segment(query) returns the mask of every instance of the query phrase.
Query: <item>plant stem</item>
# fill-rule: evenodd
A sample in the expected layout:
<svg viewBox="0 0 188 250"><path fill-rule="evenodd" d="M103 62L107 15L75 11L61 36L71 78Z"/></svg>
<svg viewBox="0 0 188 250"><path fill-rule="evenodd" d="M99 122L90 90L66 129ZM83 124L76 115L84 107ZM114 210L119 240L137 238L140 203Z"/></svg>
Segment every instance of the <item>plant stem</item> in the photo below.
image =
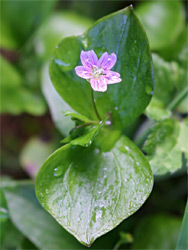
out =
<svg viewBox="0 0 188 250"><path fill-rule="evenodd" d="M101 120L101 119L96 107L94 99L94 95L93 90L91 90L92 92L91 91L92 96L92 100L94 108L96 115L100 122Z"/></svg>
<svg viewBox="0 0 188 250"><path fill-rule="evenodd" d="M188 87L187 87L181 91L172 101L167 107L167 109L171 110L171 111L175 109L178 105L186 96L187 94L188 96Z"/></svg>

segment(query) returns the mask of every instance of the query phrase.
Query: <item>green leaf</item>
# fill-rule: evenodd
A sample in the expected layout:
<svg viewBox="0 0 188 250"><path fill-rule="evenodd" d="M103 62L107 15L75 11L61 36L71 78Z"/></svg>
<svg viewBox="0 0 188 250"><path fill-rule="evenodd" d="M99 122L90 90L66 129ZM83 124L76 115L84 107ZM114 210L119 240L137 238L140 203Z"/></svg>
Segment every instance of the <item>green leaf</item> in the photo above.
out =
<svg viewBox="0 0 188 250"><path fill-rule="evenodd" d="M33 137L25 144L20 154L20 164L30 177L35 178L37 174L40 167L48 156L56 149L56 145L57 146L55 141L47 141L37 137Z"/></svg>
<svg viewBox="0 0 188 250"><path fill-rule="evenodd" d="M64 114L66 116L71 116L72 120L78 120L83 122L86 123L92 122L92 121L83 115L75 113L71 111L65 111Z"/></svg>
<svg viewBox="0 0 188 250"><path fill-rule="evenodd" d="M146 109L146 114L150 119L159 120L170 117L171 113L170 109L173 110L170 106L174 99L174 96L178 96L180 92L184 90L188 86L186 85L187 79L187 70L183 67L183 63L179 62L167 62L156 54L152 54L154 67L154 71L156 83L156 87L154 95L151 102ZM185 98L185 103L182 103L183 107L175 107L178 111L182 112L186 112L188 107L187 105L187 98Z"/></svg>
<svg viewBox="0 0 188 250"><path fill-rule="evenodd" d="M181 228L178 240L176 247L176 250L188 249L188 235L187 237L188 230L188 226L187 228L188 222L188 202L187 202L184 215Z"/></svg>
<svg viewBox="0 0 188 250"><path fill-rule="evenodd" d="M135 229L134 242L132 246L132 249L158 249L162 250L167 249L175 249L177 239L181 223L181 221L179 218L164 214L156 214L158 215L154 215L148 216L142 219L138 224L137 228Z"/></svg>
<svg viewBox="0 0 188 250"><path fill-rule="evenodd" d="M7 230L9 219L8 221L9 217L7 206L7 205L4 194L2 190L2 188L0 188L0 199L1 197L0 202L0 229L1 227L0 234L0 245L1 247L4 240Z"/></svg>
<svg viewBox="0 0 188 250"><path fill-rule="evenodd" d="M62 249L88 249L82 245L81 245L54 220L39 204L35 196L34 191L34 186L26 182L10 181L3 184L4 188L9 210L12 221L17 228L34 244L40 249L55 249L53 250ZM97 240L90 249L112 249L114 242L114 231ZM19 235L9 235L10 227L8 227L9 231L5 239L5 246L9 246L13 247L17 244L15 240L19 238L18 236L22 235L14 228ZM6 247L3 249L9 249ZM26 243L22 242L24 245ZM20 246L20 240L19 243Z"/></svg>
<svg viewBox="0 0 188 250"><path fill-rule="evenodd" d="M47 64L43 67L42 72L42 90L48 104L50 111L51 115L55 125L64 136L68 136L69 132L74 126L75 123L72 121L70 117L66 117L63 115L63 111L70 110L71 110L71 108L59 95L52 84L52 83L49 76L48 69L48 64Z"/></svg>
<svg viewBox="0 0 188 250"><path fill-rule="evenodd" d="M150 45L152 50L159 51L167 47L176 40L184 28L185 22L185 18L183 6L181 1L174 0L176 1L151 1L142 3L137 7L136 12L141 22L146 30L149 40Z"/></svg>
<svg viewBox="0 0 188 250"><path fill-rule="evenodd" d="M50 1L46 2L40 1L22 1L10 2L5 0L1 0L1 19L0 23L1 37L1 44L0 42L1 47L9 49L16 49L20 47L31 35L35 30L41 23L49 14L53 8L56 2L55 0ZM23 22L24 19L24 24Z"/></svg>
<svg viewBox="0 0 188 250"><path fill-rule="evenodd" d="M35 197L34 188L32 184L22 184L17 183L12 187L5 187L4 190L5 195L12 223L23 233L24 237L25 236L38 247L41 249L82 249L82 247L77 243L75 239L59 226L53 218L40 206Z"/></svg>
<svg viewBox="0 0 188 250"><path fill-rule="evenodd" d="M0 84L1 90L1 99L0 112L3 113L10 113L16 115L26 112L33 115L39 115L43 114L46 110L46 106L43 100L37 95L34 94L36 93L31 93L31 91L23 86L23 80L21 76L15 68L9 63L4 58L0 57L1 63L1 80Z"/></svg>
<svg viewBox="0 0 188 250"><path fill-rule="evenodd" d="M154 126L152 131L145 143L144 147L144 151L148 154L147 157L149 161L154 174L158 175L163 174L170 172L174 172L179 169L182 165L182 155L183 151L187 155L187 147L188 125L188 119L184 119L180 124L177 120L173 119L165 119Z"/></svg>
<svg viewBox="0 0 188 250"><path fill-rule="evenodd" d="M148 42L145 34L139 22L132 9L129 7L117 12L116 12L97 21L92 28L87 31L83 36L64 38L55 50L50 63L50 73L51 79L57 91L68 104L77 112L93 120L97 119L93 105L90 84L85 80L78 77L75 73L74 66L81 65L80 58L80 54L81 50L87 50L94 49L99 57L106 51L109 53L115 52L117 56L117 62L113 69L121 74L122 82L117 84L108 86L108 90L104 93L94 92L95 104L102 120L106 113L110 112L113 126L119 129L123 128L135 120L141 114L148 104L151 98L154 84L153 76L152 63Z"/></svg>
<svg viewBox="0 0 188 250"><path fill-rule="evenodd" d="M95 239L111 230L140 208L147 198L151 191L153 183L152 173L149 165L143 154L140 151L128 138L122 137L115 145L113 149L109 152L102 152L92 144L90 147L73 146L68 144L59 149L47 159L39 171L36 181L36 193L39 200L44 207L65 229L76 237L81 243L89 246L93 243Z"/></svg>
<svg viewBox="0 0 188 250"><path fill-rule="evenodd" d="M169 109L164 108L164 104L158 99L154 97L153 97L149 105L146 109L145 114L152 120L154 120L159 121L164 119L169 118L171 117L172 113Z"/></svg>
<svg viewBox="0 0 188 250"><path fill-rule="evenodd" d="M37 56L43 61L44 61L48 60L57 44L62 39L68 36L74 35L78 35L84 32L86 29L90 27L93 22L88 18L79 15L73 12L64 11L62 12L57 12L52 15L41 26L37 31L35 35L34 42L34 46L36 50Z"/></svg>

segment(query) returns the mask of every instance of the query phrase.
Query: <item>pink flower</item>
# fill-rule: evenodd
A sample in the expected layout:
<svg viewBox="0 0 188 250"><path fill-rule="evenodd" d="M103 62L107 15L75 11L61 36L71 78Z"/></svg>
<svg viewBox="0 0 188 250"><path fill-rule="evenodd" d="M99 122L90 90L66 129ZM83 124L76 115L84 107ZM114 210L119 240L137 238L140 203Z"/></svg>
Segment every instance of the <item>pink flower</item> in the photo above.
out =
<svg viewBox="0 0 188 250"><path fill-rule="evenodd" d="M81 51L81 53L80 58L83 66L79 66L75 67L75 71L78 76L85 79L89 81L94 91L106 92L107 88L107 84L113 84L121 82L120 74L111 70L111 69L115 64L117 60L117 57L115 53L113 53L110 55L106 52L98 59L96 53L92 50L88 51Z"/></svg>

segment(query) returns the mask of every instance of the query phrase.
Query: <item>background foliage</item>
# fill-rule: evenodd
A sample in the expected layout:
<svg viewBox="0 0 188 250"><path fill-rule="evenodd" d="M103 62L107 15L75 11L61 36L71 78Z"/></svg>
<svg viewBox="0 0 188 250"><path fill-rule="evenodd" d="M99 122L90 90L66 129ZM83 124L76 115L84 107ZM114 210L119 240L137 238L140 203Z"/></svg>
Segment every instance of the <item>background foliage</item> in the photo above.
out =
<svg viewBox="0 0 188 250"><path fill-rule="evenodd" d="M47 213L37 200L34 189L35 178L39 169L47 157L62 145L59 141L66 143L73 139L72 143L83 146L94 140L99 130L103 130L103 137L98 139L98 144L105 142L102 149L109 151L108 145L112 144L120 137L119 128L123 131L124 136L128 137L143 151L151 166L154 177L154 187L148 199L136 213L125 220L116 228L97 239L90 249L187 249L186 224L186 169L188 149L186 137L188 133L188 122L186 117L188 112L187 62L188 58L188 49L186 15L186 4L182 1L83 1L9 1L1 0L1 38L0 42L1 50L0 80L1 88L1 168L2 172L1 187L0 217L1 229L0 236L2 249L82 249L87 248L82 245L70 234L61 227L51 215ZM133 3L135 12L143 26L147 34L152 55L155 80L155 90L150 103L140 116L140 110L127 127L128 116L126 122L117 117L118 110L114 109L113 118L122 121L114 127L118 129L113 131L100 126L94 126L83 140L75 139L77 134L68 134L75 125L75 121L93 118L76 117L72 108L78 111L83 109L71 104L66 98L62 99L53 86L48 73L49 61L52 54L61 53L61 43L58 49L57 45L64 38L74 35L80 35L93 25L94 21L123 8ZM88 49L92 48L93 44L108 38L109 30L102 36L96 36L96 30L92 30L83 37L91 40ZM100 95L96 97L98 106L102 105L100 113L105 114L104 102ZM56 175L61 175L53 161L50 166ZM44 182L42 193L46 193L41 200L48 196L48 188ZM67 47L76 40L67 38ZM88 161L93 157L92 146L87 149L91 156ZM128 139L124 139L130 148L133 144ZM56 156L63 149L59 149L50 159ZM55 181L52 186L60 185L55 177ZM82 115L92 114L89 109ZM121 103L115 102L114 108L123 102L120 98ZM127 49L122 55L131 49L127 44ZM136 34L132 31L132 41ZM62 111L72 111L64 115ZM93 175L92 170L86 176ZM81 152L73 152L73 154L81 154ZM185 215L181 226L184 210ZM98 50L102 45L98 44ZM148 91L153 92L152 87Z"/></svg>

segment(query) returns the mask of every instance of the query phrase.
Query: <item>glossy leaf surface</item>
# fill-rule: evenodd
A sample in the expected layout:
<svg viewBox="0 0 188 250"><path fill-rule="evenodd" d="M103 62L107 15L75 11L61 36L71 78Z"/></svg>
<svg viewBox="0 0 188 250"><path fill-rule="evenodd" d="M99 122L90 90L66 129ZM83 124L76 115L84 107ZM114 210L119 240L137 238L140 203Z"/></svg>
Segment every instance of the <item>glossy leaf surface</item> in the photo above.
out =
<svg viewBox="0 0 188 250"><path fill-rule="evenodd" d="M147 157L149 161L154 174L164 174L168 172L174 172L179 169L182 165L182 155L183 151L186 155L188 155L187 148L188 126L188 120L186 119L180 123L174 119L165 119L154 126L152 131L145 143L144 147L144 151L148 154Z"/></svg>
<svg viewBox="0 0 188 250"><path fill-rule="evenodd" d="M63 249L61 248L70 249L81 249L80 244L78 244L74 238L59 226L56 222L40 205L35 197L34 188L32 184L21 184L17 183L14 187L4 187L4 191L11 219L15 226L29 239L38 247L41 249Z"/></svg>
<svg viewBox="0 0 188 250"><path fill-rule="evenodd" d="M141 114L148 104L151 98L154 84L151 57L148 42L145 34L133 10L128 7L103 18L96 22L93 27L86 32L82 37L73 37L65 38L56 48L51 60L50 69L50 73L51 79L57 91L70 106L76 111L86 116L91 119L97 119L93 105L90 84L85 80L77 76L74 69L77 65L81 65L80 58L80 54L81 50L89 50L94 49L99 58L106 50L109 53L115 52L117 56L117 62L112 70L119 72L123 81L117 84L109 85L107 91L103 93L98 92L94 92L95 104L102 120L108 111L111 115L112 125L120 129L126 126L137 118Z"/></svg>
<svg viewBox="0 0 188 250"><path fill-rule="evenodd" d="M93 145L89 147L72 146L68 144L57 150L54 154L49 157L39 171L36 182L36 193L39 200L44 207L66 230L72 234L82 243L86 245L91 245L95 239L111 230L126 218L135 212L145 201L151 191L153 182L151 169L143 154L140 151L128 138L122 137L115 145L113 149L109 152L102 152Z"/></svg>
<svg viewBox="0 0 188 250"><path fill-rule="evenodd" d="M55 221L39 204L35 196L34 189L34 185L30 184L27 182L17 182L11 180L3 184L8 206L9 211L11 219L14 224L21 232L16 231L11 222L11 227L8 227L8 234L6 234L5 241L3 245L5 249L14 248L17 243L17 242L21 235L21 238L19 245L23 238L23 236L21 233L40 249L55 249L53 250L62 249L89 249L80 244ZM114 232L110 232L110 233L102 237L95 242L90 248L95 250L98 249L112 249L115 243L114 240ZM13 227L13 232L10 231ZM12 239L10 243L10 238ZM30 247L29 249L34 249ZM22 243L25 245L25 242Z"/></svg>

